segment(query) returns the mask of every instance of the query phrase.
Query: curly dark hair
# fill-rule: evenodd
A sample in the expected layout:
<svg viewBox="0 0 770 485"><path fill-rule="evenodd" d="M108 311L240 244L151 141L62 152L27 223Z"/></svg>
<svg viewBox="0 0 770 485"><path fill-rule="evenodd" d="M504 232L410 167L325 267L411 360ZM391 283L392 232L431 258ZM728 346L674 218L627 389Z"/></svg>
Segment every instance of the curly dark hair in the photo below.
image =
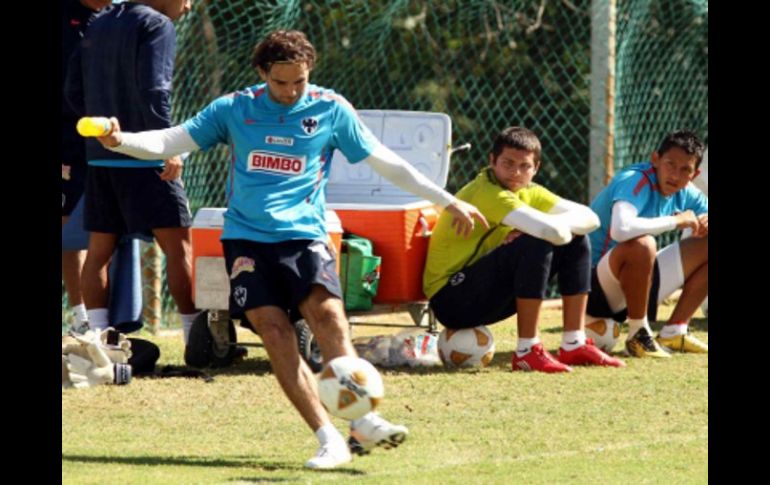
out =
<svg viewBox="0 0 770 485"><path fill-rule="evenodd" d="M316 61L316 52L314 47L303 32L295 30L278 30L272 32L263 40L256 45L253 51L252 60L252 65L254 69L258 68L268 73L273 64L282 62L289 63L305 63L308 69L312 69Z"/></svg>
<svg viewBox="0 0 770 485"><path fill-rule="evenodd" d="M666 135L659 145L656 151L658 156L662 156L665 152L672 148L677 147L683 150L689 155L697 157L696 169L700 166L705 148L704 144L696 134L689 130L677 130Z"/></svg>

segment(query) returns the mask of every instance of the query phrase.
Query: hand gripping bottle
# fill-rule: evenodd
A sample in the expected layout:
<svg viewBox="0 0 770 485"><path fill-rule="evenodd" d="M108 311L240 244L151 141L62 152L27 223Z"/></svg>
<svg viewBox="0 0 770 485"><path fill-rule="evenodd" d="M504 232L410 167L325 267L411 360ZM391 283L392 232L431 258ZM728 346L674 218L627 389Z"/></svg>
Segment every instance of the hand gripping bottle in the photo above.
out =
<svg viewBox="0 0 770 485"><path fill-rule="evenodd" d="M105 117L83 117L77 123L76 128L79 134L84 137L99 137L108 135L112 128L110 120Z"/></svg>

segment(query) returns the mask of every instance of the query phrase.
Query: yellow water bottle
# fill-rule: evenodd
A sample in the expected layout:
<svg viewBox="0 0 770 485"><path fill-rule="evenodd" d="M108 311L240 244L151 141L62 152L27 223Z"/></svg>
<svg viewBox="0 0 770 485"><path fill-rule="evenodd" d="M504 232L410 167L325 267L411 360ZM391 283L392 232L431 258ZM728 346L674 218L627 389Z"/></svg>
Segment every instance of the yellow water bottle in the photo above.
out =
<svg viewBox="0 0 770 485"><path fill-rule="evenodd" d="M100 137L109 134L112 128L110 120L105 117L83 117L77 123L76 128L79 134L84 137Z"/></svg>

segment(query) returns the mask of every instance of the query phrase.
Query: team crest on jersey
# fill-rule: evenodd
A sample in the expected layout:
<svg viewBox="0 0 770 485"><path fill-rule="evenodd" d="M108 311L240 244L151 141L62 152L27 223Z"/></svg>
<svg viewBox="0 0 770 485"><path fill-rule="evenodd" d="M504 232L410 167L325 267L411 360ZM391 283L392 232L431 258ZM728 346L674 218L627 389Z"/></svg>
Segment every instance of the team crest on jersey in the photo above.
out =
<svg viewBox="0 0 770 485"><path fill-rule="evenodd" d="M290 176L302 174L306 171L306 156L299 156L288 154L255 150L249 153L247 160L247 170L250 172L258 171Z"/></svg>
<svg viewBox="0 0 770 485"><path fill-rule="evenodd" d="M233 264L230 279L233 280L242 272L254 272L255 268L255 262L253 259L245 257L238 257Z"/></svg>
<svg viewBox="0 0 770 485"><path fill-rule="evenodd" d="M280 145L289 146L294 146L294 139L290 137L283 137L268 135L265 139L266 144Z"/></svg>
<svg viewBox="0 0 770 485"><path fill-rule="evenodd" d="M310 135L314 133L317 129L319 124L317 118L313 117L309 117L301 120L301 125L306 134Z"/></svg>

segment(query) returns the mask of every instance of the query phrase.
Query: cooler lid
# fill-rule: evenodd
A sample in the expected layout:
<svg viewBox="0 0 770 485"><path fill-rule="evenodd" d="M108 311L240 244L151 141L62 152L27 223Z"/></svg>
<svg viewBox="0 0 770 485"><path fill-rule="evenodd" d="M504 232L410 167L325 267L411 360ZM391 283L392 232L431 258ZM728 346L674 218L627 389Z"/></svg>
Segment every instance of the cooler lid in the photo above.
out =
<svg viewBox="0 0 770 485"><path fill-rule="evenodd" d="M227 208L200 208L194 217L192 227L195 228L222 228L224 223L224 213Z"/></svg>
<svg viewBox="0 0 770 485"><path fill-rule="evenodd" d="M219 229L223 228L224 222L224 214L227 208L200 208L194 217L192 227L202 229ZM325 220L328 232L342 232L342 228L340 219L334 210L328 209L325 212Z"/></svg>
<svg viewBox="0 0 770 485"><path fill-rule="evenodd" d="M440 187L445 187L449 169L449 156L451 145L451 118L444 113L394 110L356 110L362 120L382 143L406 160ZM376 173L367 163L350 164L340 151L336 150L333 158L326 196L328 203L373 203L400 204L421 201L420 197L402 190Z"/></svg>

